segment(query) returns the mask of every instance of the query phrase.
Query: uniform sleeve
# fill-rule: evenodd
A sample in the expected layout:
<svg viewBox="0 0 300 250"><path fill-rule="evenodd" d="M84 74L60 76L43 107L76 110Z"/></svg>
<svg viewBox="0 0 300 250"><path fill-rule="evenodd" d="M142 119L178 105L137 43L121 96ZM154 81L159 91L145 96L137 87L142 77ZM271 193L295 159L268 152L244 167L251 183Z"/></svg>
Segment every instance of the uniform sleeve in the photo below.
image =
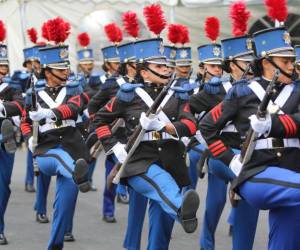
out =
<svg viewBox="0 0 300 250"><path fill-rule="evenodd" d="M270 137L279 138L296 138L294 137L300 138L300 132L299 128L300 124L300 110L298 113L292 114L284 114L280 115L276 114L271 116L272 121L272 125L271 130L268 136Z"/></svg>
<svg viewBox="0 0 300 250"><path fill-rule="evenodd" d="M173 124L179 137L190 137L194 135L195 135L197 128L196 121L194 117L191 112L189 104L187 101L181 101L180 99L179 104L179 106L178 121L174 122Z"/></svg>
<svg viewBox="0 0 300 250"><path fill-rule="evenodd" d="M82 95L76 95L78 96L74 96L69 99L66 104L62 104L60 105L56 108L52 109L56 117L56 120L59 121L65 120L72 119L76 121L78 117L78 116L83 109L84 103Z"/></svg>
<svg viewBox="0 0 300 250"><path fill-rule="evenodd" d="M88 106L88 110L89 114L93 116L96 112L104 106L110 99L110 90L108 89L104 90L100 89L91 99Z"/></svg>
<svg viewBox="0 0 300 250"><path fill-rule="evenodd" d="M209 106L207 101L207 98L203 90L199 92L198 93L191 96L189 101L190 107L192 114L199 114L204 111L208 111L209 110Z"/></svg>
<svg viewBox="0 0 300 250"><path fill-rule="evenodd" d="M224 162L228 166L234 155L233 151L229 146L225 145L221 138L221 133L222 129L226 126L227 122L232 121L238 112L238 97L233 97L227 100L227 98L216 106L208 113L203 118L200 123L200 130L203 137L207 143L209 149L213 157L217 158Z"/></svg>
<svg viewBox="0 0 300 250"><path fill-rule="evenodd" d="M3 104L5 109L5 113L6 117L18 116L22 116L24 105L24 99L21 91L12 89L12 97L11 101L4 101Z"/></svg>
<svg viewBox="0 0 300 250"><path fill-rule="evenodd" d="M92 122L92 126L96 128L95 130L98 138L101 142L106 153L107 152L118 142L118 141L111 131L112 125L115 120L119 118L123 118L128 103L124 102L120 100L116 97L113 97L108 103L99 110L96 113Z"/></svg>

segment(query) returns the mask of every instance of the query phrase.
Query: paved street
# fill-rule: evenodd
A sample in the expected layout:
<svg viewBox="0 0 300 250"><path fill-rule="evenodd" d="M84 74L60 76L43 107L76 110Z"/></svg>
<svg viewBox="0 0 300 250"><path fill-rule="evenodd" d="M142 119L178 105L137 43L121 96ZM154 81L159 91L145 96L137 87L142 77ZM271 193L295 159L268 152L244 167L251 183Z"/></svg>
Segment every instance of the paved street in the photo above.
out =
<svg viewBox="0 0 300 250"><path fill-rule="evenodd" d="M126 225L127 210L127 206L118 204L116 210L116 217L118 221L116 224L106 224L101 219L102 196L104 176L102 157L97 165L94 178L98 191L85 194L80 194L74 222L74 235L77 241L73 243L66 243L64 249L69 250L115 250L122 249L122 243ZM41 250L45 249L48 239L51 224L36 224L33 209L34 199L35 195L24 192L25 163L26 159L24 151L19 151L16 155L16 159L11 186L12 192L6 215L6 235L9 241L9 245L5 246L0 246L0 250ZM198 242L198 237L201 226L201 222L197 232L191 235L184 233L180 225L176 225L174 230L170 247L171 250L192 250L199 249ZM227 236L228 230L228 226L226 220L230 210L229 204L227 204L216 234L216 250L227 250L231 249L231 238ZM266 249L268 229L267 216L266 211L260 214L259 222L254 249L259 250ZM202 181L198 187L198 191L201 195L201 205L198 215L200 222L202 221L203 208L205 199L206 187L206 181ZM54 193L55 181L55 176L51 185L51 189L49 195L49 212L50 218L52 213L52 202ZM147 220L144 226L142 245L142 249L146 249L148 231L147 226Z"/></svg>

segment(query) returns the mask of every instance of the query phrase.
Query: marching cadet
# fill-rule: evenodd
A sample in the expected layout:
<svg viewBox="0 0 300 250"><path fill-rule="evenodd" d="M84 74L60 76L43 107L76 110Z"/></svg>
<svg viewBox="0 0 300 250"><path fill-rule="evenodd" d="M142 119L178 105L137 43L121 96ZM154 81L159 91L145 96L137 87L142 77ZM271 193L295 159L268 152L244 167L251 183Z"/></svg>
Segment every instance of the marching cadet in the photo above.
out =
<svg viewBox="0 0 300 250"><path fill-rule="evenodd" d="M13 125L10 118L14 116L21 116L23 111L23 101L22 92L19 88L18 90L14 88L10 84L6 82L9 71L9 62L8 58L7 47L4 43L6 36L6 30L3 22L0 19L0 97L1 101L0 108L1 138L0 161L1 166L0 177L1 178L0 185L0 245L5 245L8 243L4 233L5 224L4 223L4 216L7 206L11 192L9 185L10 185L14 161L14 154L16 150L16 145Z"/></svg>
<svg viewBox="0 0 300 250"><path fill-rule="evenodd" d="M253 35L255 50L257 58L256 73L261 78L247 82L237 84L232 88L223 102L209 113L200 123L200 129L214 157L224 162L238 177L233 187L238 189L240 194L245 200L238 201L251 204L252 210L240 204L236 207L244 210L244 217L234 216L238 223L248 223L249 213L255 209L270 209L269 218L270 231L269 240L269 249L298 249L300 244L298 235L294 234L299 228L300 224L295 221L299 220L299 207L297 183L298 174L295 165L299 152L299 142L297 138L299 93L297 83L292 83L295 55L294 50L291 46L289 34L283 27L269 29L258 32ZM258 135L253 145L254 150L248 161L244 165L241 173L242 165L239 155L235 155L231 147L223 142L220 133L228 121L232 121L241 135L245 136L250 124L252 128ZM272 92L271 99L265 118L257 118L255 114L258 106L264 98L267 87L271 82L275 82L275 86L268 95ZM217 108L219 110L218 114L215 113ZM278 69L279 75L275 75Z"/></svg>
<svg viewBox="0 0 300 250"><path fill-rule="evenodd" d="M46 46L42 43L37 41L38 37L37 36L37 31L33 28L27 30L27 33L29 37L31 42L35 44L33 47L31 47L23 49L24 58L23 67L26 68L27 72L29 73L33 73L35 78L38 80L41 69L38 52L39 48ZM35 192L34 183L34 170L33 163L32 154L30 150L28 150L27 153L27 166L26 170L25 187L25 191L28 192ZM31 77L27 77L25 83L26 83L23 87L23 91L26 92L26 90L30 88L31 81Z"/></svg>
<svg viewBox="0 0 300 250"><path fill-rule="evenodd" d="M181 224L187 233L195 232L197 225L196 211L199 205L199 197L192 189L183 196L180 192L180 188L189 184L189 180L184 159L184 146L178 139L183 136L192 136L195 130L195 124L186 101L181 99L183 95L169 96L160 110L165 114L161 121L158 117L150 118L144 115L150 104L150 99L156 98L162 90L164 85L168 82L170 77L166 59L163 55L162 39L156 38L147 40L137 41L135 45L136 56L138 61L137 76L144 84L123 84L118 93L106 106L96 113L94 123L98 137L101 141L106 152L113 152L117 158L119 162L123 163L127 157L127 153L124 147L111 132L109 124L117 118L123 118L128 132L132 133L135 127L140 123L147 132L128 162L125 173L122 177L126 179L128 185L136 191L150 200L150 224L159 226L166 238L164 242L148 242L148 249L167 248L170 240L173 224L170 228L165 221L177 219ZM160 6L155 4L145 8L144 12L156 11L157 20L161 14ZM155 29L157 36L165 26Z"/></svg>
<svg viewBox="0 0 300 250"><path fill-rule="evenodd" d="M299 79L300 77L300 46L298 45L296 46L295 47L296 57L295 66L295 70L298 76Z"/></svg>
<svg viewBox="0 0 300 250"><path fill-rule="evenodd" d="M68 49L68 45L61 45L67 37L68 29L64 30L57 30L51 34L50 40L61 44L58 46L50 46L40 49L40 58L43 68L41 73L44 77L46 81L45 87L37 92L37 110L30 111L24 114L22 121L22 130L23 134L28 140L28 147L31 150L41 172L46 175L50 176L57 175L57 180L56 193L54 205L53 224L47 250L53 250L63 249L63 245L64 235L72 222L78 193L78 187L81 192L86 192L90 189L87 175L88 173L88 166L86 161L88 158L88 153L80 133L76 127L76 121L79 113L83 107L82 96L76 95L77 91L72 88L72 83L66 84L69 72ZM55 22L57 27L68 27L68 24L63 21L60 17L47 22ZM38 124L38 145L34 145L35 140L34 135L36 121ZM58 32L66 32L65 36L58 37L54 34Z"/></svg>

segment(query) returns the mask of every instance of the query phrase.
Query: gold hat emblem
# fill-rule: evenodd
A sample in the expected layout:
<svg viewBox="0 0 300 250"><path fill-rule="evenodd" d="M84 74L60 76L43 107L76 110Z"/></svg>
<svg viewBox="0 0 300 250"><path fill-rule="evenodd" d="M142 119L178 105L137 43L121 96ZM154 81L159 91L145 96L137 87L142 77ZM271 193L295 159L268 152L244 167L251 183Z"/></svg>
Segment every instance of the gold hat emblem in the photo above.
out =
<svg viewBox="0 0 300 250"><path fill-rule="evenodd" d="M180 53L180 58L183 58L184 59L188 57L188 53L187 50L181 50Z"/></svg>
<svg viewBox="0 0 300 250"><path fill-rule="evenodd" d="M248 50L252 50L253 49L252 42L252 41L249 37L246 41L246 46Z"/></svg>
<svg viewBox="0 0 300 250"><path fill-rule="evenodd" d="M62 48L64 49L61 49L60 54L59 54L61 59L66 59L68 56L68 50L66 48Z"/></svg>
<svg viewBox="0 0 300 250"><path fill-rule="evenodd" d="M289 33L285 31L283 34L283 39L285 43L286 44L290 45L291 44L291 40L290 35Z"/></svg>
<svg viewBox="0 0 300 250"><path fill-rule="evenodd" d="M0 47L0 56L2 57L6 57L7 55L7 49L4 47Z"/></svg>
<svg viewBox="0 0 300 250"><path fill-rule="evenodd" d="M171 48L170 54L170 58L173 59L176 57L176 50L172 49Z"/></svg>
<svg viewBox="0 0 300 250"><path fill-rule="evenodd" d="M83 57L85 58L89 58L90 56L90 52L87 50L83 52Z"/></svg>
<svg viewBox="0 0 300 250"><path fill-rule="evenodd" d="M219 47L214 47L213 50L213 55L217 57L221 54L221 51Z"/></svg>

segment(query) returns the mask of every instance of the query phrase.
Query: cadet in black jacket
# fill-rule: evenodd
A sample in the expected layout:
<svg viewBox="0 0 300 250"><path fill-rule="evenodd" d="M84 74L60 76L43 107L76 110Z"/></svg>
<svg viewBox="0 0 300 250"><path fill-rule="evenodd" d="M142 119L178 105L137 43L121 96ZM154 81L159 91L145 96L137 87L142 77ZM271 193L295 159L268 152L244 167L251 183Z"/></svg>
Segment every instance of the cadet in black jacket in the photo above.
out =
<svg viewBox="0 0 300 250"><path fill-rule="evenodd" d="M184 158L184 146L178 139L183 136L192 136L195 132L196 128L194 118L190 112L188 103L181 98L186 98L185 94L176 94L168 97L169 99L163 107L163 111L152 119L145 116L145 112L150 104L151 100L155 99L161 90L164 84L168 82L169 76L165 58L162 50L161 39L152 39L135 42L136 55L140 62L138 70L145 84L123 84L116 97L114 98L103 108L95 115L94 123L98 137L101 141L106 152L113 152L117 158L119 162L123 163L127 157L127 153L124 147L111 133L110 125L116 118L123 118L128 132L131 134L140 121L143 128L147 131L141 142L132 156L129 160L122 178L137 192L143 195L151 200L152 208L156 207L160 208L161 216L153 214L150 220L154 223L159 223L163 229L164 220L161 220L163 213L167 213L173 218L181 222L186 232L194 232L197 226L196 212L199 205L199 198L195 191L189 190L183 198L179 188L189 185L189 180ZM150 99L150 102L146 101L144 98Z"/></svg>
<svg viewBox="0 0 300 250"><path fill-rule="evenodd" d="M214 108L201 122L200 129L213 155L229 166L238 177L234 188L238 188L241 195L252 206L259 209L270 209L269 220L270 229L269 242L269 249L298 249L300 244L299 235L294 232L299 232L299 211L300 205L299 200L298 175L297 164L299 155L298 114L299 92L297 83L292 83L292 76L294 68L295 53L290 44L290 38L286 28L279 28L265 30L255 33L253 37L255 46L256 55L259 59L257 65L262 77L245 83L236 84L225 99L220 105L218 114ZM241 173L242 166L239 155L235 155L230 146L224 143L220 136L220 132L227 122L232 121L243 138L246 134L250 125L249 118L252 127L259 137L254 142L255 149L249 162L245 164ZM259 120L255 115L257 108L265 93L266 89L274 75L277 68L280 72L268 110L272 115L268 113L265 119Z"/></svg>

